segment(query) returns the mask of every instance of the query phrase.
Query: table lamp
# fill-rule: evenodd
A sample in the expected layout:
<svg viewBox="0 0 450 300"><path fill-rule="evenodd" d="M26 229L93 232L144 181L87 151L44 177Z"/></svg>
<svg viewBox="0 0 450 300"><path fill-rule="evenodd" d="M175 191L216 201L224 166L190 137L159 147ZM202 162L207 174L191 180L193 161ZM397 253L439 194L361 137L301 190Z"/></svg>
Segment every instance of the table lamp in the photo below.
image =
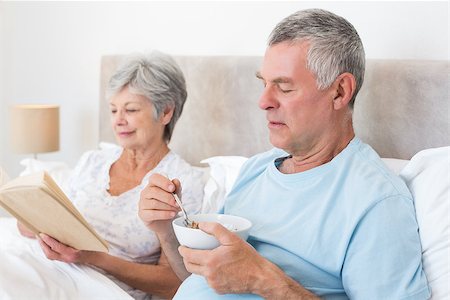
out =
<svg viewBox="0 0 450 300"><path fill-rule="evenodd" d="M17 153L33 153L36 160L37 158L37 154L40 153L59 151L59 105L29 105L16 105L11 108L11 139L13 150Z"/></svg>

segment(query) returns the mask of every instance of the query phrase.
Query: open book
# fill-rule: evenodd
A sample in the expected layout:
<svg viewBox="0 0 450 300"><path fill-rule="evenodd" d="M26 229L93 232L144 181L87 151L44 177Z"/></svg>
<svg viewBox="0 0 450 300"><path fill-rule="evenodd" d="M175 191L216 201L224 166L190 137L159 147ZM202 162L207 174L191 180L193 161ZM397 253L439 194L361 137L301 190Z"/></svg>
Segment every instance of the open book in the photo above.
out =
<svg viewBox="0 0 450 300"><path fill-rule="evenodd" d="M107 242L103 240L87 222L52 178L45 172L40 172L20 177L19 177L8 182L0 187L0 205L18 220L36 234L44 233L75 249L108 252L108 247Z"/></svg>

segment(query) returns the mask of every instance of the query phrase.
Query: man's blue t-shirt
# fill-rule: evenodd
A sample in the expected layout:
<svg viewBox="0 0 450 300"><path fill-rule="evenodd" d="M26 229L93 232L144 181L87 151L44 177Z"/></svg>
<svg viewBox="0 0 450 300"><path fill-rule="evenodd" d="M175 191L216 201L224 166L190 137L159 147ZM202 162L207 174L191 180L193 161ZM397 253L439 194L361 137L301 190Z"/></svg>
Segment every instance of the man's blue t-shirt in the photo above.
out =
<svg viewBox="0 0 450 300"><path fill-rule="evenodd" d="M421 260L421 247L412 197L403 181L388 170L371 147L354 138L349 145L330 162L307 171L294 174L283 174L276 167L287 155L283 150L275 149L249 159L243 167L234 186L225 203L224 213L245 217L253 223L248 241L259 253L282 269L286 274L317 295L329 299L428 299L430 294ZM204 277L193 275L184 281L174 299L261 299L255 295L218 295L208 286Z"/></svg>

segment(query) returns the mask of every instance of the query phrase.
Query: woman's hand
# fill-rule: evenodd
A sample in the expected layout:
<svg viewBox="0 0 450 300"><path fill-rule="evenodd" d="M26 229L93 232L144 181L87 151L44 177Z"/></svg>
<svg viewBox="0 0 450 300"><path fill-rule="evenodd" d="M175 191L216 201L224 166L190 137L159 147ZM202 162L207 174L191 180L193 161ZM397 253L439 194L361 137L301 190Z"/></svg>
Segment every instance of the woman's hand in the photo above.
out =
<svg viewBox="0 0 450 300"><path fill-rule="evenodd" d="M23 224L18 221L17 223L17 227L21 235L25 237L32 238L36 238L35 233L30 230Z"/></svg>
<svg viewBox="0 0 450 300"><path fill-rule="evenodd" d="M154 231L159 236L167 234L171 231L171 222L180 210L172 194L175 190L179 194L181 191L181 185L179 180L175 179L172 181L160 174L153 174L150 178L148 184L141 193L139 204L139 210L138 215L148 228Z"/></svg>
<svg viewBox="0 0 450 300"><path fill-rule="evenodd" d="M95 255L95 251L90 251L78 250L59 242L59 241L45 234L41 233L39 236L39 243L44 253L48 259L52 260L56 260L68 263L88 263L89 256Z"/></svg>

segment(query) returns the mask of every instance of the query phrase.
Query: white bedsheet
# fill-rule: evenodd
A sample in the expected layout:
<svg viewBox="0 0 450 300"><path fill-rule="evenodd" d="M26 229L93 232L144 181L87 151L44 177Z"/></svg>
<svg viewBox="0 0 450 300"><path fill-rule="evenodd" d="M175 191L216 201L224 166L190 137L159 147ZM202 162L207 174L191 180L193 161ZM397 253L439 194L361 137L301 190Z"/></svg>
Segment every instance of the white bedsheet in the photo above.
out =
<svg viewBox="0 0 450 300"><path fill-rule="evenodd" d="M89 267L48 260L45 256L36 240L25 238L20 235L17 229L15 218L0 217L0 300L41 299L108 299L133 299L128 294L118 287L115 283L99 272Z"/></svg>

